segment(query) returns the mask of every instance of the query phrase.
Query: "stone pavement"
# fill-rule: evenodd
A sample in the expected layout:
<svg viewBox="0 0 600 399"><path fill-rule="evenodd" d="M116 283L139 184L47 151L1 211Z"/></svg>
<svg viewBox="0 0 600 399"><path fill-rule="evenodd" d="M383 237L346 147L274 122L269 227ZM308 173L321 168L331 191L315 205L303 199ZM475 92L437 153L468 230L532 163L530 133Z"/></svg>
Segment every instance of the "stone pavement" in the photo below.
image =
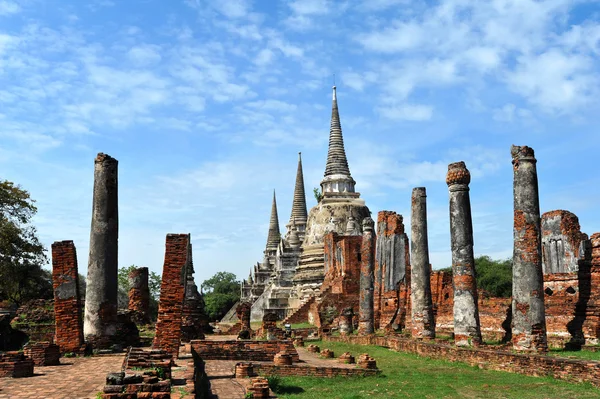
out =
<svg viewBox="0 0 600 399"><path fill-rule="evenodd" d="M61 366L34 367L34 377L24 378L0 378L0 399L84 399L95 398L97 393L101 391L105 384L106 374L110 372L120 371L125 355L104 355L90 357L68 358L61 358Z"/></svg>

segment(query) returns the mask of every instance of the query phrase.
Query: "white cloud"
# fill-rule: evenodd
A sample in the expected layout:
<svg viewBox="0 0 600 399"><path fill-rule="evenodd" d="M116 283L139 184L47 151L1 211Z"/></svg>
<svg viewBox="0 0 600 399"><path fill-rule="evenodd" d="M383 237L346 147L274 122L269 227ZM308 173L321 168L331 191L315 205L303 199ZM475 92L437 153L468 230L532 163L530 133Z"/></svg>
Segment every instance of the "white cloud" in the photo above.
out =
<svg viewBox="0 0 600 399"><path fill-rule="evenodd" d="M304 16L305 15L315 15L328 14L330 7L330 2L327 0L295 0L287 4L295 14Z"/></svg>
<svg viewBox="0 0 600 399"><path fill-rule="evenodd" d="M128 52L128 57L137 65L144 66L142 65L155 64L161 60L160 47L155 45L143 45L132 47Z"/></svg>
<svg viewBox="0 0 600 399"><path fill-rule="evenodd" d="M383 117L394 120L419 121L426 121L432 118L433 112L433 106L405 104L404 105L381 107L377 108L379 112Z"/></svg>
<svg viewBox="0 0 600 399"><path fill-rule="evenodd" d="M268 49L263 49L259 51L254 60L254 63L260 66L265 66L271 63L274 59L274 55L272 50Z"/></svg>
<svg viewBox="0 0 600 399"><path fill-rule="evenodd" d="M8 0L0 0L0 16L7 15L15 14L20 12L21 8L16 2Z"/></svg>

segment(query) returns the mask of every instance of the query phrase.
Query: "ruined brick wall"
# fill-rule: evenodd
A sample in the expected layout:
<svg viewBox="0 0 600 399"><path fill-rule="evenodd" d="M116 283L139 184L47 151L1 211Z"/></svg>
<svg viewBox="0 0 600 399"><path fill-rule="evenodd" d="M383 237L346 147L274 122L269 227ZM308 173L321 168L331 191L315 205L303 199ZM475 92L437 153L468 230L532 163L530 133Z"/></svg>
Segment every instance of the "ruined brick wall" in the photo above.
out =
<svg viewBox="0 0 600 399"><path fill-rule="evenodd" d="M542 240L543 270L544 274L577 272L579 268L579 261L585 258L585 243L588 239L587 235L581 232L578 217L569 211L561 210L554 210L543 214L541 222Z"/></svg>
<svg viewBox="0 0 600 399"><path fill-rule="evenodd" d="M363 337L353 336L337 337L325 336L324 341L341 342L363 345L374 345L386 347L399 352L410 353L435 359L445 359L453 362L458 361L483 368L535 376L551 376L555 378L577 382L589 382L596 386L600 386L600 362L596 361L561 358L553 356L545 356L517 353L507 351L473 348L466 349L444 344L433 343L397 337L367 336Z"/></svg>
<svg viewBox="0 0 600 399"><path fill-rule="evenodd" d="M55 334L55 325L54 304L54 300L37 299L29 301L18 308L15 316L11 323L13 329L24 333L28 336L29 342L41 342L45 341L54 342ZM0 331L0 336L3 334Z"/></svg>
<svg viewBox="0 0 600 399"><path fill-rule="evenodd" d="M292 340L257 341L251 340L222 341L204 340L191 340L191 346L203 360L233 360L256 361L273 361L275 355L280 352L284 351L292 355L293 362L299 362L299 356Z"/></svg>
<svg viewBox="0 0 600 399"><path fill-rule="evenodd" d="M595 233L590 238L590 249L589 261L580 262L580 283L579 287L580 297L579 311L585 314L585 320L582 325L582 329L586 339L586 344L591 344L595 345L600 344L600 233Z"/></svg>
<svg viewBox="0 0 600 399"><path fill-rule="evenodd" d="M391 329L394 325L401 330L406 326L406 316L410 313L407 300L410 287L410 257L408 245L408 240L403 223L403 217L395 212L387 211L379 211L377 222L377 235L374 290L374 321L375 329Z"/></svg>
<svg viewBox="0 0 600 399"><path fill-rule="evenodd" d="M327 325L337 325L339 316L343 310L349 307L357 314L359 297L361 253L362 236L344 236L331 232L324 237L325 269L325 277L320 289L319 300L309 305L308 316L309 321L319 327Z"/></svg>
<svg viewBox="0 0 600 399"><path fill-rule="evenodd" d="M56 334L54 342L60 347L61 353L68 353L66 352L78 353L82 351L84 344L82 310L82 305L80 299L80 292L76 249L73 241L60 241L52 244L52 271L54 294L54 306L56 329Z"/></svg>
<svg viewBox="0 0 600 399"><path fill-rule="evenodd" d="M452 273L441 271L432 271L430 275L430 280L436 328L436 334L449 335L453 333L454 320L453 311L453 292Z"/></svg>
<svg viewBox="0 0 600 399"><path fill-rule="evenodd" d="M35 366L51 366L60 364L60 348L58 345L47 342L41 342L33 343L29 342L23 349L23 354L33 360Z"/></svg>
<svg viewBox="0 0 600 399"><path fill-rule="evenodd" d="M189 258L187 274L183 312L182 331L182 342L188 342L193 339L204 339L204 332L210 330L208 316L205 311L205 304L203 298L199 292L194 280L194 272L192 252L192 246L190 243L189 248Z"/></svg>
<svg viewBox="0 0 600 399"><path fill-rule="evenodd" d="M7 352L0 353L0 378L7 377L17 378L32 377L34 370L34 363L32 359L24 355L23 353L15 351Z"/></svg>
<svg viewBox="0 0 600 399"><path fill-rule="evenodd" d="M166 238L166 244L165 257L162 277L158 316L156 326L156 333L152 347L166 351L176 357L178 356L181 339L181 331L188 257L191 238L189 234L168 234Z"/></svg>

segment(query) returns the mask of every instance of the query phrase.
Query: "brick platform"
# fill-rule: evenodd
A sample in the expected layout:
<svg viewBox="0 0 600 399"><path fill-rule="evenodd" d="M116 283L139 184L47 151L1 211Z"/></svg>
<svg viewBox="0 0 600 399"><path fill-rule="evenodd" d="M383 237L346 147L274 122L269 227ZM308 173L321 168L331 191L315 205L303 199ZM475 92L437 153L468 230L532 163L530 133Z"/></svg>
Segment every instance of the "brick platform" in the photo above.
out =
<svg viewBox="0 0 600 399"><path fill-rule="evenodd" d="M25 346L23 351L25 356L30 357L33 361L35 366L51 366L60 364L60 349L58 345L47 342L38 342L36 343L29 343Z"/></svg>
<svg viewBox="0 0 600 399"><path fill-rule="evenodd" d="M123 355L112 355L108 356L82 357L64 359L61 366L36 367L34 377L22 379L0 378L0 399L95 399L97 394L104 386L106 373L116 368L120 368L124 358Z"/></svg>
<svg viewBox="0 0 600 399"><path fill-rule="evenodd" d="M299 355L291 340L267 341L251 341L253 340L229 341L192 340L191 345L203 360L232 360L255 361L272 361L277 353L285 351L291 355L293 362L299 362Z"/></svg>
<svg viewBox="0 0 600 399"><path fill-rule="evenodd" d="M34 368L34 363L32 359L19 352L5 352L0 354L0 377L9 377L16 378L29 377L33 376Z"/></svg>

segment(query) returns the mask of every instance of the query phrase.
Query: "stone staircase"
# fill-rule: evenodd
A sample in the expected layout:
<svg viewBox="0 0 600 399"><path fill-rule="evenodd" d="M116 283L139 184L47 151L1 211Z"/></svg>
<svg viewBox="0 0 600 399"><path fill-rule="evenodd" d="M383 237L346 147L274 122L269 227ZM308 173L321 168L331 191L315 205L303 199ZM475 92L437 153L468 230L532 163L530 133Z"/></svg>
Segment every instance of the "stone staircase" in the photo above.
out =
<svg viewBox="0 0 600 399"><path fill-rule="evenodd" d="M299 308L291 314L284 319L282 323L285 324L294 324L306 322L308 321L308 314L311 306L315 301L315 297L310 297L302 302Z"/></svg>

